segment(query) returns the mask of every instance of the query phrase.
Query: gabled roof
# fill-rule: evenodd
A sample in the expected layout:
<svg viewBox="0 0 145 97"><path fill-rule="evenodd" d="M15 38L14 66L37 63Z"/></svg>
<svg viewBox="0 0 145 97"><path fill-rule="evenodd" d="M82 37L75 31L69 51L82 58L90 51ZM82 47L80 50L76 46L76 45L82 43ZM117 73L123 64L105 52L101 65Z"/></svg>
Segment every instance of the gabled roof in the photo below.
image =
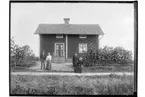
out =
<svg viewBox="0 0 145 97"><path fill-rule="evenodd" d="M36 29L35 34L83 34L90 35L94 35L98 34L99 35L103 35L103 31L102 30L98 24L39 24L38 28Z"/></svg>

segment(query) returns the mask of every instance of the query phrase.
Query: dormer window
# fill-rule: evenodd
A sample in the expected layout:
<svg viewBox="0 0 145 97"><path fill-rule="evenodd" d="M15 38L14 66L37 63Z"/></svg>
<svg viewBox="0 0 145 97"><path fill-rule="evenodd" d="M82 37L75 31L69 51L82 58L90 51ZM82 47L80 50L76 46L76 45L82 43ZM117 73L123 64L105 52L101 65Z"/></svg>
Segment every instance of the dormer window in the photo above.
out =
<svg viewBox="0 0 145 97"><path fill-rule="evenodd" d="M63 35L56 35L56 38L63 38Z"/></svg>
<svg viewBox="0 0 145 97"><path fill-rule="evenodd" d="M79 38L86 39L88 37L85 35L80 35Z"/></svg>

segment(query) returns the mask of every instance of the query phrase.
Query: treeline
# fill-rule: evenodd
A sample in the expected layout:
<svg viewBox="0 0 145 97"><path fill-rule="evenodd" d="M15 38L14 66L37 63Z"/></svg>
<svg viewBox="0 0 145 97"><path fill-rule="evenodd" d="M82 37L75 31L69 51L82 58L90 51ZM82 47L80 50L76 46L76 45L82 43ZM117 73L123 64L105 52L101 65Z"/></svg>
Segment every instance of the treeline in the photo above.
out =
<svg viewBox="0 0 145 97"><path fill-rule="evenodd" d="M92 45L91 44L88 48L88 51L83 55L84 59L84 62L86 66L99 65L107 65L116 64L125 65L129 65L133 63L132 56L132 52L123 48L124 47L118 47L112 48L114 47L104 46L103 48L97 49Z"/></svg>
<svg viewBox="0 0 145 97"><path fill-rule="evenodd" d="M31 66L35 64L36 60L38 60L38 59L33 52L33 49L32 51L29 45L20 46L16 44L15 43L14 38L11 38L10 45L10 64L12 67L19 66L27 66L27 67Z"/></svg>

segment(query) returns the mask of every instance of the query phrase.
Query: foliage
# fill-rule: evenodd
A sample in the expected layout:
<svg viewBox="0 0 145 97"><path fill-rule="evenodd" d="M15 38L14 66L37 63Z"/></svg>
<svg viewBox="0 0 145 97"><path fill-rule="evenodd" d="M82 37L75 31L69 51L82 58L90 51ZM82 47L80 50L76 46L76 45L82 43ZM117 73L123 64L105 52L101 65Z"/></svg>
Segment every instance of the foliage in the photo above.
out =
<svg viewBox="0 0 145 97"><path fill-rule="evenodd" d="M113 48L114 47L103 46L105 47L98 49L94 47L96 46L90 45L89 45L88 49L88 53L87 51L83 56L84 58L84 62L85 66L91 66L96 64L100 65L101 63L101 65L116 64L121 64L125 65L128 64L132 64L133 60L132 62L132 52L121 47L117 47Z"/></svg>
<svg viewBox="0 0 145 97"><path fill-rule="evenodd" d="M98 95L132 95L133 93L133 76L123 75L122 76L111 74L112 75L98 76L58 76L41 76L23 75L12 75L11 78L11 94L15 95L16 94L42 95Z"/></svg>
<svg viewBox="0 0 145 97"><path fill-rule="evenodd" d="M11 56L10 60L11 58L10 62L11 60L11 66L15 66L22 65L29 63L32 64L33 62L33 60L34 62L36 58L34 54L29 45L20 46L16 44L15 45L14 38L11 39L11 43L10 46L11 46L10 50L11 48L10 53L10 58Z"/></svg>
<svg viewBox="0 0 145 97"><path fill-rule="evenodd" d="M91 73L96 72L133 72L134 70L134 66L132 65L102 65L104 66L100 65L96 65L98 66L83 67L83 72L87 72Z"/></svg>

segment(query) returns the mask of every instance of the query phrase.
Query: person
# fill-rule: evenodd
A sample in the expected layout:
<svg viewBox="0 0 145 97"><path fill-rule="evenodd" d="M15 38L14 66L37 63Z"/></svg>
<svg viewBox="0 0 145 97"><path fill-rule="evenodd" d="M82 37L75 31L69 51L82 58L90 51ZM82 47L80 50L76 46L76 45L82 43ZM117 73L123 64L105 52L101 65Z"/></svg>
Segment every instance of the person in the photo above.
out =
<svg viewBox="0 0 145 97"><path fill-rule="evenodd" d="M42 53L40 55L41 66L41 70L44 70L45 68L45 62L46 56L45 55L45 51L42 51Z"/></svg>
<svg viewBox="0 0 145 97"><path fill-rule="evenodd" d="M83 62L83 58L81 57L80 57L77 65L76 66L76 73L82 73Z"/></svg>
<svg viewBox="0 0 145 97"><path fill-rule="evenodd" d="M48 51L48 54L46 58L46 70L51 70L51 61L52 57L50 53Z"/></svg>
<svg viewBox="0 0 145 97"><path fill-rule="evenodd" d="M78 57L76 52L73 56L73 61L72 59L73 63L74 72L76 72L76 66L78 62Z"/></svg>

